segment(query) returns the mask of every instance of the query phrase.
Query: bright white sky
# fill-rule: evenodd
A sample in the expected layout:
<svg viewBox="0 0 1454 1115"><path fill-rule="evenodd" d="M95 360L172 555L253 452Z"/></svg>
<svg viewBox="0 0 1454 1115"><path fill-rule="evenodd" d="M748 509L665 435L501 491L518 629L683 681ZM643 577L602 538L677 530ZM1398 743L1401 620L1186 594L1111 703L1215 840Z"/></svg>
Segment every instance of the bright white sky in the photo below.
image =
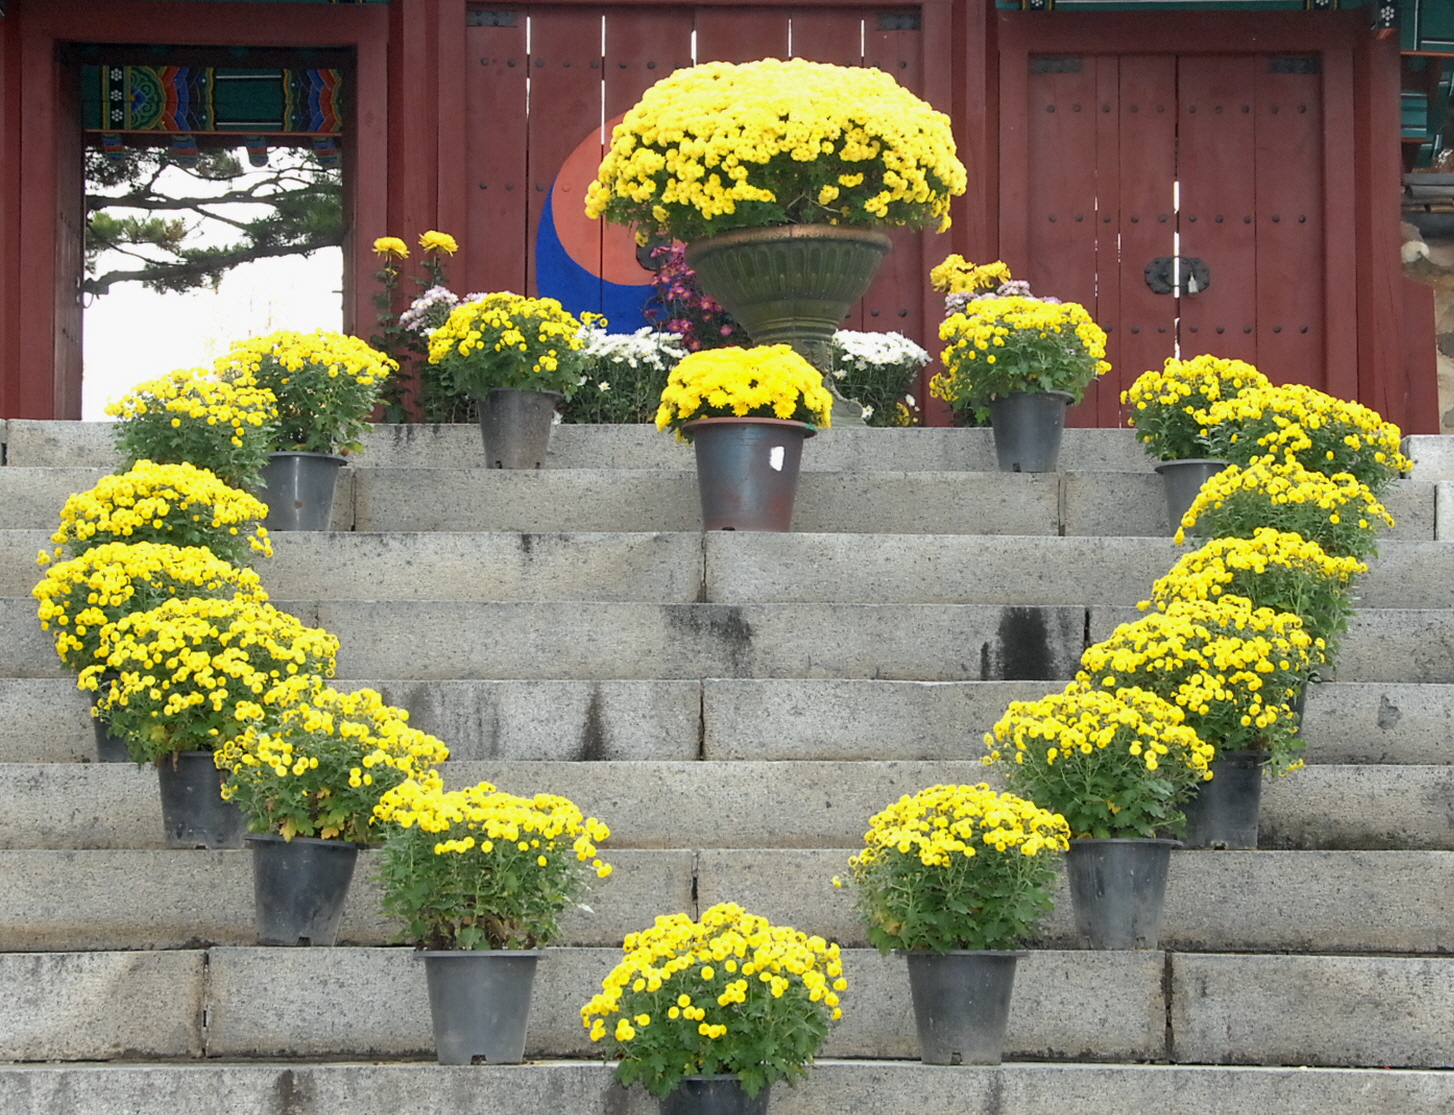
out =
<svg viewBox="0 0 1454 1115"><path fill-rule="evenodd" d="M158 294L133 283L118 284L107 294L93 300L84 313L83 419L105 419L104 407L139 383L177 369L206 366L225 353L234 341L282 329L305 331L341 328L341 251L327 248L308 256L261 260L228 271L216 292L204 289L183 294ZM100 260L100 271L135 266L135 261L116 253L106 253ZM197 182L188 176L184 190L197 191Z"/></svg>

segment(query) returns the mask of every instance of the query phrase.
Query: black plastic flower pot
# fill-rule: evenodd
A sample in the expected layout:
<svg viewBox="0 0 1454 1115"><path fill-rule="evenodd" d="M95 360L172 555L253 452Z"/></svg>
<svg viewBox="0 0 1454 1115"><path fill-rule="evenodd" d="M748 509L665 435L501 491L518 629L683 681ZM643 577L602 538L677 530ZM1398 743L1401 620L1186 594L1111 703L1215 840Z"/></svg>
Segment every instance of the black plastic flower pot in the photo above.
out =
<svg viewBox="0 0 1454 1115"><path fill-rule="evenodd" d="M255 905L255 927L259 944L277 946L331 946L336 939L357 858L358 846L351 842L296 836L289 842L278 834L250 834L245 839L252 849Z"/></svg>

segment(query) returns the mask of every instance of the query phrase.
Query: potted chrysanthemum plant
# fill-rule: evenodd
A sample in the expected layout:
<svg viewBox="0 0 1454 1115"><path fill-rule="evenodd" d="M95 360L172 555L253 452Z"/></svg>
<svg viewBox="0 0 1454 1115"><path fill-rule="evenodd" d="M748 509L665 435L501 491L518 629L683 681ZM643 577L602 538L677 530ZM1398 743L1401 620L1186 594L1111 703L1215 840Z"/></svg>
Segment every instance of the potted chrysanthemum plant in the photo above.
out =
<svg viewBox="0 0 1454 1115"><path fill-rule="evenodd" d="M986 765L1002 766L1010 790L1064 816L1071 837L1066 866L1078 932L1089 948L1157 948L1170 854L1177 841L1166 837L1184 824L1180 806L1205 777L1213 752L1187 723L1183 709L1130 680L1114 687L1110 678L1103 685L1079 680L1037 701L1014 701L986 738Z"/></svg>
<svg viewBox="0 0 1454 1115"><path fill-rule="evenodd" d="M259 602L268 600L255 571L226 562L201 545L181 547L166 543L113 541L94 546L73 558L55 562L45 551L39 557L46 571L31 593L39 601L38 616L42 629L51 632L59 659L77 674L101 660L104 631L127 614L149 610L170 598L213 597ZM111 734L107 717L92 704L98 755L102 762L126 762L129 758L125 741Z"/></svg>
<svg viewBox="0 0 1454 1115"><path fill-rule="evenodd" d="M1052 907L1056 857L1067 850L1070 831L1064 817L1017 796L979 785L938 785L904 797L871 818L864 849L848 860L858 916L867 924L870 942L885 954L894 949L906 956L922 1059L929 1064L996 1064L1000 1062L1020 946L1037 934L1039 921Z"/></svg>
<svg viewBox="0 0 1454 1115"><path fill-rule="evenodd" d="M946 401L958 415L969 415L984 407L989 410L1000 470L1012 472L1050 472L1057 467L1066 408L1080 401L1088 385L1111 368L1106 356L1106 336L1082 305L1033 296L1022 285L970 298L940 324L939 338L947 344L940 356L946 370L931 380L931 394Z"/></svg>
<svg viewBox="0 0 1454 1115"><path fill-rule="evenodd" d="M269 511L267 523L273 530L325 530L329 527L338 474L345 461L342 454L362 451L362 436L388 377L399 369L395 361L356 337L320 329L310 334L282 331L234 343L232 349L215 364L219 375L227 381L249 380L273 392L278 409L275 438L263 478Z"/></svg>
<svg viewBox="0 0 1454 1115"><path fill-rule="evenodd" d="M863 296L891 243L884 227L947 228L950 199L966 189L967 174L956 153L950 120L877 69L766 59L740 64L713 62L679 70L653 85L613 130L610 147L586 196L586 214L635 227L640 242L681 240L704 288L744 326L755 345L791 344L823 372L829 372L831 338L851 304Z"/></svg>
<svg viewBox="0 0 1454 1115"><path fill-rule="evenodd" d="M374 813L387 832L379 860L384 912L403 921L402 939L415 944L425 964L438 1059L441 1064L469 1064L477 1056L492 1064L518 1063L523 1056L535 970L543 948L559 935L561 915L580 904L590 880L609 876L612 867L599 858L598 845L610 835L608 827L564 797L543 793L521 798L485 782L460 791L444 791L436 771L387 790Z"/></svg>
<svg viewBox="0 0 1454 1115"><path fill-rule="evenodd" d="M553 298L533 298L497 291L456 305L443 323L429 334L429 364L437 366L442 389L477 398L487 468L538 469L544 465L551 428L561 401L574 393L580 383L586 340L582 329L602 319L588 312L578 319Z"/></svg>
<svg viewBox="0 0 1454 1115"><path fill-rule="evenodd" d="M840 995L848 989L838 945L750 913L734 903L721 903L703 911L697 922L684 913L657 917L653 926L625 937L623 960L604 978L602 990L580 1009L592 1041L607 1041L618 1062L615 1079L624 1086L638 1082L660 1099L662 1115L690 1115L701 1110L746 1115L765 1113L771 1084L803 1078L831 1024L841 1017Z"/></svg>
<svg viewBox="0 0 1454 1115"><path fill-rule="evenodd" d="M214 765L212 752L244 733L253 708L275 709L291 703L334 670L338 639L268 604L249 600L191 597L168 599L149 611L129 613L103 629L96 661L81 672L81 687L98 690L98 708L109 717L113 732L125 739L133 760L158 766L168 846L239 847L243 839L243 813L221 800L221 775Z"/></svg>
<svg viewBox="0 0 1454 1115"><path fill-rule="evenodd" d="M832 400L817 370L787 344L743 349L731 347L693 352L673 368L661 397L655 423L662 430L670 429L695 446L704 529L787 531L790 527L804 440L831 423Z"/></svg>
<svg viewBox="0 0 1454 1115"><path fill-rule="evenodd" d="M1269 382L1254 366L1242 361L1205 354L1185 359L1167 358L1162 369L1143 372L1121 396L1121 403L1129 409L1128 421L1148 454L1159 462L1155 470L1162 476L1170 523L1174 531L1204 482L1227 465L1229 459L1212 446L1205 409L1247 391L1267 386Z"/></svg>
<svg viewBox="0 0 1454 1115"><path fill-rule="evenodd" d="M408 711L389 705L372 689L341 693L314 678L292 701L270 708L259 702L242 702L235 713L246 729L213 751L214 764L225 776L221 796L241 808L247 820L254 867L255 923L260 945L333 944L360 848L383 839L373 811L385 793L409 778L423 776L449 757L442 741L408 724Z"/></svg>

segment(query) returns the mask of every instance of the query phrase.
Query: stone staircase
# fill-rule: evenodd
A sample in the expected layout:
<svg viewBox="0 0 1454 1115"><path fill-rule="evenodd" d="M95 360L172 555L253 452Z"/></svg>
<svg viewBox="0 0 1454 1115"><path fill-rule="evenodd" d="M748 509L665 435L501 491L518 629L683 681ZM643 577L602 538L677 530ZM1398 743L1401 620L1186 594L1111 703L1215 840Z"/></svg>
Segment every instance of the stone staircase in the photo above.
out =
<svg viewBox="0 0 1454 1115"><path fill-rule="evenodd" d="M453 749L447 781L566 793L614 829L605 852L616 868L541 967L524 1067L435 1066L421 966L388 939L366 853L335 949L254 948L249 852L165 850L154 773L96 762L87 708L34 620L35 561L66 498L115 466L105 424L0 423L0 1112L10 1115L334 1115L646 1115L654 1099L614 1088L576 1012L618 957L621 937L661 913L734 900L766 916L838 939L847 951L846 1014L806 1084L773 1091L776 1115L1239 1111L1334 1115L1421 1115L1454 1110L1454 999L1454 774L1446 742L1454 709L1454 541L1454 455L1441 439L1412 439L1419 470L1388 501L1399 522L1367 579L1336 677L1307 700L1308 768L1266 788L1260 851L1176 853L1161 952L1080 951L1064 893L1045 945L1021 962L1004 1067L938 1068L919 1065L902 960L877 956L831 878L859 845L871 812L933 782L983 781L980 738L1010 700L1058 689L1085 645L1125 618L1174 559L1157 476L1127 431L1070 430L1059 475L998 474L987 430L829 430L808 443L793 535L701 534L691 451L644 427L557 427L548 470L523 474L482 470L477 431L464 427L381 427L344 477L332 533L279 536L260 572L275 601L340 636L339 684L375 686Z"/></svg>

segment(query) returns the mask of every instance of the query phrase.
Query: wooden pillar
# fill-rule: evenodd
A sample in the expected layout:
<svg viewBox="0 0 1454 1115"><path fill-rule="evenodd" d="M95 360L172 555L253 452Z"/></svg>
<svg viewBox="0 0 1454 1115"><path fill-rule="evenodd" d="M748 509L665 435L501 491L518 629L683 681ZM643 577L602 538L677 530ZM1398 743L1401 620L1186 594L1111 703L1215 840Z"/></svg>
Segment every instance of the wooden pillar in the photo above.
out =
<svg viewBox="0 0 1454 1115"><path fill-rule="evenodd" d="M14 348L18 318L18 279L20 271L19 238L19 192L21 157L19 142L19 106L16 55L19 41L15 17L0 18L0 418L20 414L19 384L20 366Z"/></svg>

